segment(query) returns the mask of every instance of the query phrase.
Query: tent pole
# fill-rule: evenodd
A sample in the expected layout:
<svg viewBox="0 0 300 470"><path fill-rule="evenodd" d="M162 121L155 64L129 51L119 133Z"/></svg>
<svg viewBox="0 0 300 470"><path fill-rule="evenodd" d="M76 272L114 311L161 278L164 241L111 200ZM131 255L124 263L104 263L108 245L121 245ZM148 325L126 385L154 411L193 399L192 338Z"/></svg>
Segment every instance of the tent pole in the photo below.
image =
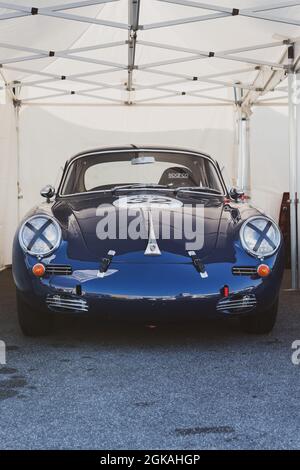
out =
<svg viewBox="0 0 300 470"><path fill-rule="evenodd" d="M17 199L18 197L17 204L17 222L19 223L21 219L21 212L20 203L22 198L22 194L20 178L20 173L21 175L20 168L20 112L21 102L17 99L14 100L15 115L16 137L16 146L17 168ZM20 88L20 86L16 86L15 93L18 97L19 96Z"/></svg>
<svg viewBox="0 0 300 470"><path fill-rule="evenodd" d="M238 168L237 183L238 187L249 194L251 188L250 187L250 138L249 133L250 129L249 122L249 115L244 111L240 105L238 107Z"/></svg>
<svg viewBox="0 0 300 470"><path fill-rule="evenodd" d="M140 1L141 0L128 0L128 67L127 65L128 72L128 76L126 89L128 93L127 100L124 104L132 104L132 99L131 95L134 90L133 85L133 71L135 67L137 36L137 32L139 28Z"/></svg>
<svg viewBox="0 0 300 470"><path fill-rule="evenodd" d="M245 166L245 189L249 197L251 194L251 180L250 159L250 116L248 115L245 119L245 161L246 159Z"/></svg>
<svg viewBox="0 0 300 470"><path fill-rule="evenodd" d="M20 147L19 130L19 126L20 118L19 114L20 108L19 106L15 106L15 110L16 128L16 147L17 159L17 195L18 199L17 204L17 221L19 224L20 220L20 204L21 196L20 175Z"/></svg>
<svg viewBox="0 0 300 470"><path fill-rule="evenodd" d="M300 199L299 201L300 193L300 139L297 136L296 142L296 164L295 162L296 174L295 203L296 233L297 239L296 243L297 249L296 253L297 257L297 265L298 269L297 274L297 284L296 288L300 290ZM294 95L293 99L295 108L295 112L296 120L295 127L296 137L300 130L300 103L299 96L300 98L299 79L299 74L295 69L294 74Z"/></svg>
<svg viewBox="0 0 300 470"><path fill-rule="evenodd" d="M297 254L298 249L297 234L297 194L296 190L297 186L297 135L296 124L297 120L296 111L296 104L294 98L296 83L296 77L293 66L294 58L294 46L290 46L288 52L289 61L288 84L289 116L289 181L290 203L290 223L291 245L291 285L292 289L298 289L298 281L299 275L298 271Z"/></svg>

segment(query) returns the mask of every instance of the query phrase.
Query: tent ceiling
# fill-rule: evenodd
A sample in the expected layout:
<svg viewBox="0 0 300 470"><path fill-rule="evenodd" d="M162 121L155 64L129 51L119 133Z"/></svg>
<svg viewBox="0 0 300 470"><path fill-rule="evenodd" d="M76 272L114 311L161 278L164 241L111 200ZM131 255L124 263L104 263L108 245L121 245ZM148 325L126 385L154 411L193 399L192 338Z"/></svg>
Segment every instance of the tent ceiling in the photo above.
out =
<svg viewBox="0 0 300 470"><path fill-rule="evenodd" d="M0 2L0 55L1 73L7 87L13 92L16 88L15 81L21 82L18 98L25 104L79 104L118 105L122 104L231 105L241 101L245 104L262 103L281 103L286 101L286 86L278 84L285 78L288 67L287 49L293 43L299 43L300 1L249 0L246 7L244 0L219 0L217 5L196 0L87 0L79 1L61 0L59 5L52 1L37 1L32 6L32 1L24 0L19 4ZM272 91L277 85L279 91Z"/></svg>

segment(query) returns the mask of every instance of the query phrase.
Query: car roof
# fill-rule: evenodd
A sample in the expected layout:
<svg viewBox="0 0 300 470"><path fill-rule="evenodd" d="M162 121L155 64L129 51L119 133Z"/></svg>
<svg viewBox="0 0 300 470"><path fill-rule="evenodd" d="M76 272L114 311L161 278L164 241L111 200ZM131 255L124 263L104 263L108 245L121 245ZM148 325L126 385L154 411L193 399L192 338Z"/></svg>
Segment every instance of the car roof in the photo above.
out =
<svg viewBox="0 0 300 470"><path fill-rule="evenodd" d="M89 150L83 151L71 157L67 162L68 165L75 159L82 156L88 157L89 155L93 155L99 153L103 153L107 151L111 152L116 151L114 152L130 150L134 149L142 151L160 151L158 150L168 151L198 154L199 156L203 156L209 159L214 162L216 161L209 155L204 152L198 151L194 149L190 149L182 147L178 147L172 146L173 147L158 145L157 146L151 145L144 145L126 144L128 145L116 146L107 146Z"/></svg>

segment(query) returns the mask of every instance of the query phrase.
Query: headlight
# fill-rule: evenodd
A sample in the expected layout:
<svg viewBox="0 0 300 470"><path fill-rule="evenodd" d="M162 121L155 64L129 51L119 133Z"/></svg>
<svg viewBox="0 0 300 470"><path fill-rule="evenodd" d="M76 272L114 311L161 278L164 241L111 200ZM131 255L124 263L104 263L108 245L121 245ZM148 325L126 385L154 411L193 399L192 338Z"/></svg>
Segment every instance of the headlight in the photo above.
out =
<svg viewBox="0 0 300 470"><path fill-rule="evenodd" d="M56 249L60 245L61 239L61 230L59 225L56 220L46 215L36 215L24 222L19 232L19 241L21 246L24 251L32 255L39 256L44 256L48 255Z"/></svg>
<svg viewBox="0 0 300 470"><path fill-rule="evenodd" d="M275 223L269 218L262 216L254 216L245 221L240 230L240 238L243 248L252 255L258 257L264 257L273 255L277 250L280 244L281 237L279 229Z"/></svg>

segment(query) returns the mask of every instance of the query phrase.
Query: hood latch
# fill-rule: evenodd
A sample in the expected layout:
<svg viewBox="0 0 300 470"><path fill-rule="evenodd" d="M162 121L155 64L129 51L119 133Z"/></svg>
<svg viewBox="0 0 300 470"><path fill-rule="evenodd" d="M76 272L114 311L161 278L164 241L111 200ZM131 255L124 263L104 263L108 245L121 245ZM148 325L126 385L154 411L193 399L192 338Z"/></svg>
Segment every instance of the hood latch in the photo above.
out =
<svg viewBox="0 0 300 470"><path fill-rule="evenodd" d="M116 253L114 250L110 250L107 254L107 256L103 258L102 257L101 264L98 274L98 278L99 277L103 278L109 267L111 263L113 258Z"/></svg>
<svg viewBox="0 0 300 470"><path fill-rule="evenodd" d="M197 256L195 252L196 251L188 251L188 255L191 257L192 261L193 264L198 273L200 274L201 278L207 278L208 276L205 266L202 262Z"/></svg>

